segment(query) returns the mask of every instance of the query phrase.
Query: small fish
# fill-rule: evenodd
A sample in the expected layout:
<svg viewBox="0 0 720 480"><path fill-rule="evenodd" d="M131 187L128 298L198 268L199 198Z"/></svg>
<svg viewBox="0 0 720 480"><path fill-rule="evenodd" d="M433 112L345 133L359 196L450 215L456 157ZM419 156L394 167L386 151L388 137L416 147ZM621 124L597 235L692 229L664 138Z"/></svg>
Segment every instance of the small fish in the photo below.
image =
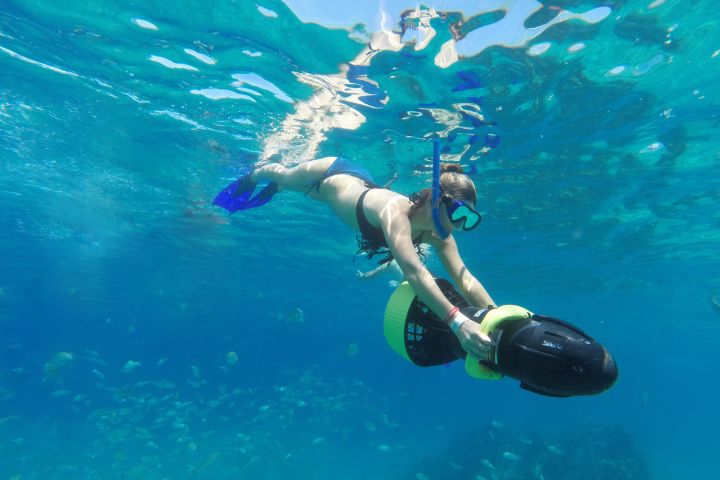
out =
<svg viewBox="0 0 720 480"><path fill-rule="evenodd" d="M480 461L481 464L487 468L493 470L497 469L496 468L488 459L484 458L483 457Z"/></svg>
<svg viewBox="0 0 720 480"><path fill-rule="evenodd" d="M312 444L316 445L321 443L324 442L324 438L320 437L316 437L318 438L313 439Z"/></svg>
<svg viewBox="0 0 720 480"><path fill-rule="evenodd" d="M50 378L58 380L61 374L61 369L56 363L52 362L46 362L44 365L43 370L45 374L43 381L45 381Z"/></svg>
<svg viewBox="0 0 720 480"><path fill-rule="evenodd" d="M300 324L304 323L305 319L303 310L299 308L293 309L285 315L285 320L287 323Z"/></svg>
<svg viewBox="0 0 720 480"><path fill-rule="evenodd" d="M709 296L711 297L710 298L710 304L712 308L715 313L720 314L720 293Z"/></svg>
<svg viewBox="0 0 720 480"><path fill-rule="evenodd" d="M67 367L73 362L75 358L73 353L69 352L61 351L54 354L51 360L54 363L59 367Z"/></svg>
<svg viewBox="0 0 720 480"><path fill-rule="evenodd" d="M182 422L181 420L177 419L171 424L172 428L179 430L186 430L188 429L187 425Z"/></svg>
<svg viewBox="0 0 720 480"><path fill-rule="evenodd" d="M20 416L16 415L12 415L6 417L0 418L0 426L1 426L10 421L16 419L20 418Z"/></svg>
<svg viewBox="0 0 720 480"><path fill-rule="evenodd" d="M157 366L161 366L165 364L168 360L167 358L162 358L158 360L156 364Z"/></svg>
<svg viewBox="0 0 720 480"><path fill-rule="evenodd" d="M122 372L127 374L131 372L142 365L140 364L142 363L130 360L126 362L126 363L121 369Z"/></svg>
<svg viewBox="0 0 720 480"><path fill-rule="evenodd" d="M270 405L263 405L257 410L260 412L265 412L269 410L270 409Z"/></svg>
<svg viewBox="0 0 720 480"><path fill-rule="evenodd" d="M103 367L107 366L107 362L99 358L94 356L87 355L83 357L83 358L88 361L96 364Z"/></svg>
<svg viewBox="0 0 720 480"><path fill-rule="evenodd" d="M231 351L227 353L225 360L228 365L234 365L238 363L239 359L238 355L235 351Z"/></svg>
<svg viewBox="0 0 720 480"><path fill-rule="evenodd" d="M463 468L462 466L457 463L450 461L449 460L448 465L451 467L456 470L462 470Z"/></svg>
<svg viewBox="0 0 720 480"><path fill-rule="evenodd" d="M357 344L355 343L350 343L346 349L346 355L349 356L354 356L358 354L359 348Z"/></svg>
<svg viewBox="0 0 720 480"><path fill-rule="evenodd" d="M68 390L58 389L60 390L55 390L51 392L51 396L56 397L61 397L69 395L71 392Z"/></svg>
<svg viewBox="0 0 720 480"><path fill-rule="evenodd" d="M501 454L502 458L512 461L516 461L520 460L520 457L514 453L509 451L507 451Z"/></svg>
<svg viewBox="0 0 720 480"><path fill-rule="evenodd" d="M194 377L199 380L200 378L201 380L202 373L200 368L196 366L191 366L191 370Z"/></svg>
<svg viewBox="0 0 720 480"><path fill-rule="evenodd" d="M491 420L491 426L494 428L499 429L504 427L504 426L501 422L497 420L493 420L492 422Z"/></svg>
<svg viewBox="0 0 720 480"><path fill-rule="evenodd" d="M219 451L218 452L214 452L209 455L201 465L194 469L194 473L198 473L205 469L211 465L216 462L217 458L221 455Z"/></svg>
<svg viewBox="0 0 720 480"><path fill-rule="evenodd" d="M92 372L98 379L103 380L105 379L105 375L97 369L93 369Z"/></svg>
<svg viewBox="0 0 720 480"><path fill-rule="evenodd" d="M101 359L98 352L94 350L84 350L84 354L82 358L86 360L101 366L107 366L107 362Z"/></svg>
<svg viewBox="0 0 720 480"><path fill-rule="evenodd" d="M15 396L16 392L13 390L6 389L0 388L0 401L7 400L12 398Z"/></svg>
<svg viewBox="0 0 720 480"><path fill-rule="evenodd" d="M561 455L563 453L562 449L557 446L553 445L550 445L547 447L550 452L557 455Z"/></svg>
<svg viewBox="0 0 720 480"><path fill-rule="evenodd" d="M415 479L418 480L430 480L430 478L425 474L421 472L419 472L415 474Z"/></svg>
<svg viewBox="0 0 720 480"><path fill-rule="evenodd" d="M380 451L386 452L391 450L391 447L385 444L381 444L377 446Z"/></svg>

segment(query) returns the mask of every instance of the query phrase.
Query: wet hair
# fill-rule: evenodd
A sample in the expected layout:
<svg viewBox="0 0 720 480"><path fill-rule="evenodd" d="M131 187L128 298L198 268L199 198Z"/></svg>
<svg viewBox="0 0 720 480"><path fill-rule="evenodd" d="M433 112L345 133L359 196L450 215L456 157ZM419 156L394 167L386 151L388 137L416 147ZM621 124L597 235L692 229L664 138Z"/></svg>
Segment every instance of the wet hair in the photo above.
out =
<svg viewBox="0 0 720 480"><path fill-rule="evenodd" d="M473 182L464 172L462 166L452 163L443 163L440 167L441 172L440 181L441 194L466 202L475 207L477 199L477 194L475 186ZM410 214L427 202L430 202L432 198L432 188L426 188L410 195L409 199L413 204L411 208Z"/></svg>

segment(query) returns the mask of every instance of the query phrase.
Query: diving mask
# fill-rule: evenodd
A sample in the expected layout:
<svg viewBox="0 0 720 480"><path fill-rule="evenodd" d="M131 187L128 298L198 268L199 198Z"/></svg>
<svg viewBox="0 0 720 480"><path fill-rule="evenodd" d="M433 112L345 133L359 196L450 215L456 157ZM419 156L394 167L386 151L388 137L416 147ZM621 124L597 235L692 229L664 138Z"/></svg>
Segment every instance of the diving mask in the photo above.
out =
<svg viewBox="0 0 720 480"><path fill-rule="evenodd" d="M443 200L446 205L450 220L454 226L456 228L468 231L473 229L479 225L482 219L481 215L471 206L462 201L453 199L449 197L445 197Z"/></svg>

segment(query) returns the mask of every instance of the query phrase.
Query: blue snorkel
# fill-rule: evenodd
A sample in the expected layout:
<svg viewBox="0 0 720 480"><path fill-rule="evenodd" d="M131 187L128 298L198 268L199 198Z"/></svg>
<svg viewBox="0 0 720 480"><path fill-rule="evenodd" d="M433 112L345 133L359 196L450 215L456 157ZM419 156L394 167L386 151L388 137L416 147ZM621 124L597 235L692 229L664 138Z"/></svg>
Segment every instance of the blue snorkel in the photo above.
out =
<svg viewBox="0 0 720 480"><path fill-rule="evenodd" d="M432 219L437 233L443 241L450 235L444 228L441 222L439 214L439 207L441 190L440 185L440 144L439 140L433 140L433 171L432 194Z"/></svg>

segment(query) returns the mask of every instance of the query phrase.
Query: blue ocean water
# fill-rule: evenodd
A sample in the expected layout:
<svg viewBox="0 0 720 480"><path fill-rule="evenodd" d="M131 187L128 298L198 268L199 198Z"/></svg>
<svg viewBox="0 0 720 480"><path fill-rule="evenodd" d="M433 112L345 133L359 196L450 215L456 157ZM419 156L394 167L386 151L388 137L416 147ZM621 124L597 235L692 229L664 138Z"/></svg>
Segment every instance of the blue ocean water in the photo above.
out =
<svg viewBox="0 0 720 480"><path fill-rule="evenodd" d="M431 479L718 478L719 382L716 351L720 336L719 213L720 34L713 1L705 0L508 0L413 2L232 1L79 0L72 2L2 0L0 22L0 479ZM444 160L461 163L477 183L484 220L479 230L456 236L465 262L500 304L516 304L575 323L608 347L619 364L619 382L602 396L550 399L521 390L515 381L482 382L467 377L459 363L423 370L395 355L383 339L381 318L398 273L363 280L355 274L374 265L355 258L355 235L322 205L296 194L280 193L266 207L229 216L210 204L216 193L254 162L278 161L290 165L324 156L344 155L373 172L378 181L398 176L392 188L407 194L429 185L432 138L441 139ZM431 254L428 268L442 275L440 263Z"/></svg>

